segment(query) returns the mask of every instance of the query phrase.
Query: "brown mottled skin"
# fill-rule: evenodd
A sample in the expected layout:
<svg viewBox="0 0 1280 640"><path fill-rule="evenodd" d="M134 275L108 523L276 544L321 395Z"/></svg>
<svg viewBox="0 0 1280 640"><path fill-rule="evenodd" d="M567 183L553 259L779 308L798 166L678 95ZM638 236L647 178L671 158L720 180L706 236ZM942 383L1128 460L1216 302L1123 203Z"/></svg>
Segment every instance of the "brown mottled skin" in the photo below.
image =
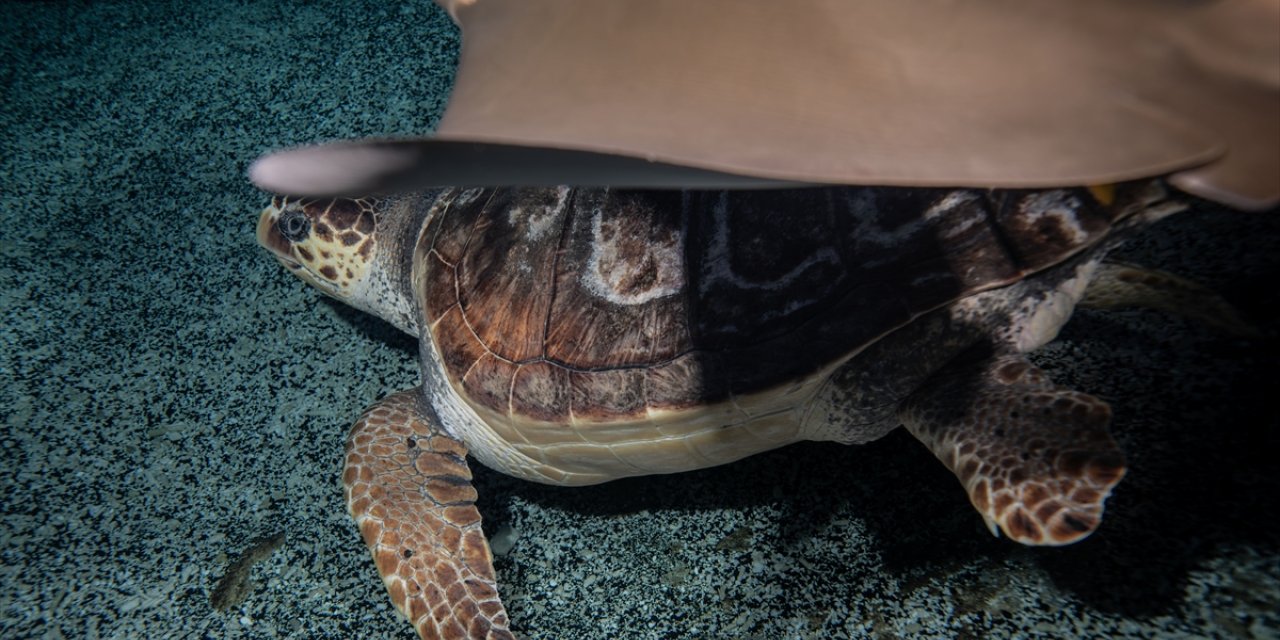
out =
<svg viewBox="0 0 1280 640"><path fill-rule="evenodd" d="M347 502L396 607L407 616L424 638L511 640L507 616L498 598L490 551L482 532L464 444L435 430L425 416L430 411L420 405L422 394L416 389L391 394L359 417L348 438L343 479Z"/></svg>
<svg viewBox="0 0 1280 640"><path fill-rule="evenodd" d="M1103 401L1083 393L1055 386L1042 372L1018 357L1000 357L950 369L947 374L934 377L907 400L898 414L913 434L934 451L951 451L952 455L940 459L955 473L980 511L991 510L993 521L1011 537L1029 545L1076 540L1095 530L1102 518L1102 498L1125 474L1125 461L1108 430L1112 409ZM1051 435L1027 426L1035 423L999 420L998 413L1037 413L1054 414L1058 429ZM955 393L964 383L983 387L966 398ZM993 465L992 461L1015 460Z"/></svg>
<svg viewBox="0 0 1280 640"><path fill-rule="evenodd" d="M1096 397L1056 386L1023 355L1052 339L1095 279L1106 282L1097 305L1189 306L1200 296L1185 281L1147 271L1119 273L1101 260L1125 232L1179 209L1157 181L1108 188L1038 191L848 188L737 192L626 191L603 189L455 189L376 200L276 200L259 218L258 238L290 271L334 297L377 314L420 338L423 386L386 397L367 411L350 431L344 475L348 504L395 604L425 638L510 638L464 456L519 477L556 484L588 484L625 476L675 472L723 463L803 439L862 444L903 425L954 472L990 529L1025 544L1066 544L1087 536L1100 524L1104 501L1125 471L1124 457L1109 433L1110 407ZM1134 297L1127 282L1145 285Z"/></svg>

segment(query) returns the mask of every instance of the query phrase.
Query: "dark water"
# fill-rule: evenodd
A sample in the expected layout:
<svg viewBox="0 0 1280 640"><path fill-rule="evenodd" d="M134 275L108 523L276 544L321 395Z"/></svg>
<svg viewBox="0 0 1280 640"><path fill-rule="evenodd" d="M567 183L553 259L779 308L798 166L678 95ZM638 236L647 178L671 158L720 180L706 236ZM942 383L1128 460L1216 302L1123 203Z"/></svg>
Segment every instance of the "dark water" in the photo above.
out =
<svg viewBox="0 0 1280 640"><path fill-rule="evenodd" d="M253 244L253 224L266 199L243 179L248 162L266 149L322 139L428 131L438 117L452 77L459 37L446 16L429 3L98 3L1 4L0 148L0 412L2 416L0 638L411 638L411 629L394 614L342 502L338 479L344 431L365 404L416 381L413 344L387 326L337 306L288 276ZM489 533L512 526L521 536L496 567L517 630L531 638L1276 637L1280 632L1280 563L1276 320L1280 307L1280 215L1251 216L1198 207L1129 246L1127 256L1198 278L1222 291L1271 332L1272 342L1246 342L1155 313L1082 314L1038 358L1057 380L1114 402L1116 435L1130 455L1131 473L1111 500L1102 530L1085 543L1065 549L1026 549L990 538L949 474L904 433L860 449L805 444L719 469L577 490L536 486L475 470ZM253 570L247 599L223 613L210 606L214 583L253 541L282 532L285 542Z"/></svg>

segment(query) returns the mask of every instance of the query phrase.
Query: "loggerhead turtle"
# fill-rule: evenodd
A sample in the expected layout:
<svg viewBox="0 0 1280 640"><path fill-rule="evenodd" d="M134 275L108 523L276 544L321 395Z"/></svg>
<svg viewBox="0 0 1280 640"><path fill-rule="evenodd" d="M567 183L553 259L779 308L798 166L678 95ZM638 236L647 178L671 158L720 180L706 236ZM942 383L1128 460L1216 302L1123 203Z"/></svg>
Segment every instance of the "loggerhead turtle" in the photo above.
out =
<svg viewBox="0 0 1280 640"><path fill-rule="evenodd" d="M767 191L632 191L598 188L448 189L376 199L300 199L276 196L259 217L257 239L290 271L332 297L377 315L419 339L422 385L381 399L358 418L348 437L343 478L347 503L395 605L425 638L511 638L465 457L468 453L495 470L536 482L582 486L627 476L677 472L722 464L801 440L866 443L903 425L955 474L992 533L1029 545L1060 545L1080 540L1098 528L1105 498L1125 473L1124 457L1108 431L1110 408L1097 397L1057 386L1024 355L1054 338L1077 304L1109 306L1131 299L1159 305L1196 290L1177 277L1105 261L1106 253L1131 231L1182 208L1157 180L1090 189L976 190L838 187Z"/></svg>

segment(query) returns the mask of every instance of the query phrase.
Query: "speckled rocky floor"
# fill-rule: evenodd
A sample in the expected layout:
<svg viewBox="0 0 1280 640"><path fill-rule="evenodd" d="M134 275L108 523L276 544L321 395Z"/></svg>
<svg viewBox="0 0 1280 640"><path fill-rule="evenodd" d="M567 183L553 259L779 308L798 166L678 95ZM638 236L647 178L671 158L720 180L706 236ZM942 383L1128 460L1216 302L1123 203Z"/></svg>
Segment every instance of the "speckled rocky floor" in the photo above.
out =
<svg viewBox="0 0 1280 640"><path fill-rule="evenodd" d="M4 419L0 473L0 638L411 638L410 628L395 617L342 503L338 482L343 433L364 404L415 381L412 343L386 326L329 302L289 277L252 244L255 212L266 200L242 179L248 161L267 148L323 138L426 131L442 107L458 40L446 18L429 3L312 2L0 4L0 230L0 412ZM476 469L488 530L519 533L497 567L508 607L520 631L531 638L1276 637L1280 632L1280 578L1276 343L1233 340L1182 320L1138 313L1080 315L1038 359L1061 381L1114 401L1116 434L1130 454L1132 472L1113 497L1099 535L1066 549L1025 549L989 537L953 479L923 448L901 434L860 449L804 444L720 469L574 490L534 486ZM1190 274L1220 288L1275 334L1280 270L1280 218L1201 210L1170 221L1127 249L1130 256ZM252 540L281 532L284 544L254 570L247 600L223 614L209 605L214 584Z"/></svg>

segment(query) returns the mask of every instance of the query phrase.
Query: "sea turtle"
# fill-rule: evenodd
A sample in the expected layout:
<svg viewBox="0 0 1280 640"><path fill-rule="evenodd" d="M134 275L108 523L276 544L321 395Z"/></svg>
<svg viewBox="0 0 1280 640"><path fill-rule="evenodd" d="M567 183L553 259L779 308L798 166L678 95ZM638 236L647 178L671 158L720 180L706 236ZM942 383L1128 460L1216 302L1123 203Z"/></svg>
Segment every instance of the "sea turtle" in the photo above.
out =
<svg viewBox="0 0 1280 640"><path fill-rule="evenodd" d="M953 471L991 531L1028 545L1060 545L1080 540L1099 527L1105 498L1125 473L1124 457L1108 430L1111 408L1097 397L1057 386L1024 355L1054 338L1077 304L1108 306L1141 298L1158 306L1199 294L1194 285L1170 275L1105 261L1106 253L1133 230L1182 208L1157 179L1096 188L1005 190L846 187L742 191L653 191L600 188L453 188L379 198L305 199L277 196L259 217L257 239L290 271L333 297L371 313L419 338L422 385L384 397L361 415L349 434L343 474L346 500L395 605L425 638L511 638L465 457L469 454L497 471L545 484L586 485L628 476L677 472L718 465L802 440L865 444L902 425Z"/></svg>

